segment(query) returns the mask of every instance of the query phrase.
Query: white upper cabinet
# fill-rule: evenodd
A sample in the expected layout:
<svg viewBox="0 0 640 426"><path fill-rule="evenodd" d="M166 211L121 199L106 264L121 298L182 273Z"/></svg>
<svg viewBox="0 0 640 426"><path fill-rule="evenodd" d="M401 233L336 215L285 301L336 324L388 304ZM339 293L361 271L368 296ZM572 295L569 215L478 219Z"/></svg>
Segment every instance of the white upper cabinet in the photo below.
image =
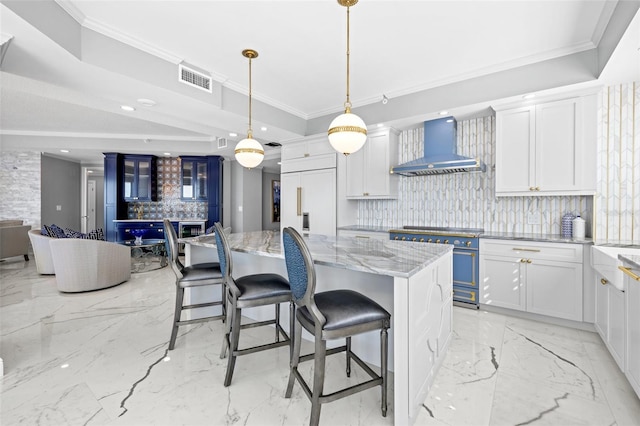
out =
<svg viewBox="0 0 640 426"><path fill-rule="evenodd" d="M365 144L362 149L346 157L347 199L381 199L397 197L397 176L390 173L392 167L397 164L398 137L399 132L391 127L374 131L369 133Z"/></svg>
<svg viewBox="0 0 640 426"><path fill-rule="evenodd" d="M592 94L556 101L496 111L496 196L533 195L594 195L596 190L596 96Z"/></svg>
<svg viewBox="0 0 640 426"><path fill-rule="evenodd" d="M281 152L281 173L328 168L336 168L336 152L331 146L325 133L308 137L301 141L287 143L282 145Z"/></svg>

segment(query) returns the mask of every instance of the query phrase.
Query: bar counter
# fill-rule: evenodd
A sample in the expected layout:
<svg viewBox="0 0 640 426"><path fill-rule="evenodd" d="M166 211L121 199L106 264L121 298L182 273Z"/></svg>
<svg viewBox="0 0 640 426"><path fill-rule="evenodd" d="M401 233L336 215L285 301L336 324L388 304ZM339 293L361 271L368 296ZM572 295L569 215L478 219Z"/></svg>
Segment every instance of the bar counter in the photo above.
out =
<svg viewBox="0 0 640 426"><path fill-rule="evenodd" d="M413 423L447 351L452 332L452 246L431 244L317 235L304 237L316 265L317 292L343 288L356 290L376 301L391 313L391 327L389 331L390 411L396 425L409 425ZM271 272L287 277L280 232L258 231L228 235L233 257L233 276L238 277L249 274ZM179 239L185 246L186 264L217 260L214 235L203 235L198 237ZM375 366L380 366L379 333L371 332L352 337L352 348L363 360ZM263 320L273 317L272 307L243 310L243 315L253 320ZM205 299L205 295L195 292L190 295L191 303L197 303ZM283 326L287 329L289 311L283 308L281 318ZM302 337L311 340L311 336L305 332ZM328 373L343 374L343 370ZM344 343L336 340L335 345Z"/></svg>

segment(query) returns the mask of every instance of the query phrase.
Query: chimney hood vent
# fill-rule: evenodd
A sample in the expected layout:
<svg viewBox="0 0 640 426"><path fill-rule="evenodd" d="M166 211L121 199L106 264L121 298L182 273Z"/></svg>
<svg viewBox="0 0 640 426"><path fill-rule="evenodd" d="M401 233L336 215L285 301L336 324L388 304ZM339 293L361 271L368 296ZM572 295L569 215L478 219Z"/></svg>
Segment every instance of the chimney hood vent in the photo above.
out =
<svg viewBox="0 0 640 426"><path fill-rule="evenodd" d="M445 117L438 119L424 122L424 157L397 166L392 169L392 173L407 176L417 176L476 172L486 172L486 166L478 159L466 157L456 154L456 135L457 123L453 117Z"/></svg>

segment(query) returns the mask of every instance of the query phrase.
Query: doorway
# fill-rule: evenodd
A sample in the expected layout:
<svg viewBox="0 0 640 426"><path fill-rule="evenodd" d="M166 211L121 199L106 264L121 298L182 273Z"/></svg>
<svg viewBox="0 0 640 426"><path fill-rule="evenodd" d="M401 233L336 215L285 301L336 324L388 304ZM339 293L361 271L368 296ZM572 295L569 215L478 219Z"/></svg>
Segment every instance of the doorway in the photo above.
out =
<svg viewBox="0 0 640 426"><path fill-rule="evenodd" d="M85 233L98 228L104 228L104 170L103 166L82 166L82 173L81 222L81 232Z"/></svg>

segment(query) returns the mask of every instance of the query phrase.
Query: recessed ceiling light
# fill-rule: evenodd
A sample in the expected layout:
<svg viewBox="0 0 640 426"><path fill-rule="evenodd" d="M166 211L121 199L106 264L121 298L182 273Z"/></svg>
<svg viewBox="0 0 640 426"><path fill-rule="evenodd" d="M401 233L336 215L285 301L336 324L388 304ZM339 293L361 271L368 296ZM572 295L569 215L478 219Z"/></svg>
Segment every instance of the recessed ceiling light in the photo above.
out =
<svg viewBox="0 0 640 426"><path fill-rule="evenodd" d="M453 119L450 119L446 120L447 123L449 123L453 122Z"/></svg>
<svg viewBox="0 0 640 426"><path fill-rule="evenodd" d="M442 115L447 115L448 113L448 111L444 110L442 111L440 111L439 114Z"/></svg>
<svg viewBox="0 0 640 426"><path fill-rule="evenodd" d="M172 154L168 152L165 152L164 154L165 156L169 156Z"/></svg>
<svg viewBox="0 0 640 426"><path fill-rule="evenodd" d="M131 106L127 105L121 105L121 109L125 111L129 111L130 112L135 111L135 108Z"/></svg>
<svg viewBox="0 0 640 426"><path fill-rule="evenodd" d="M384 123L378 123L377 126L379 128L383 127L384 125Z"/></svg>
<svg viewBox="0 0 640 426"><path fill-rule="evenodd" d="M66 149L61 149L60 152L65 153L69 153L70 151Z"/></svg>
<svg viewBox="0 0 640 426"><path fill-rule="evenodd" d="M261 129L263 131L267 131L267 127L266 126L262 126Z"/></svg>
<svg viewBox="0 0 640 426"><path fill-rule="evenodd" d="M156 105L156 102L152 100L143 98L139 98L141 99L137 99L137 102L141 104L146 107L152 107Z"/></svg>
<svg viewBox="0 0 640 426"><path fill-rule="evenodd" d="M535 94L531 93L532 94L527 94L522 97L525 99L530 99L535 97Z"/></svg>
<svg viewBox="0 0 640 426"><path fill-rule="evenodd" d="M87 170L87 173L94 173L94 171L92 170Z"/></svg>
<svg viewBox="0 0 640 426"><path fill-rule="evenodd" d="M278 160L277 165L281 165L282 164L280 160L279 162Z"/></svg>
<svg viewBox="0 0 640 426"><path fill-rule="evenodd" d="M234 132L230 132L229 135L231 137L237 137L238 135L238 134Z"/></svg>

